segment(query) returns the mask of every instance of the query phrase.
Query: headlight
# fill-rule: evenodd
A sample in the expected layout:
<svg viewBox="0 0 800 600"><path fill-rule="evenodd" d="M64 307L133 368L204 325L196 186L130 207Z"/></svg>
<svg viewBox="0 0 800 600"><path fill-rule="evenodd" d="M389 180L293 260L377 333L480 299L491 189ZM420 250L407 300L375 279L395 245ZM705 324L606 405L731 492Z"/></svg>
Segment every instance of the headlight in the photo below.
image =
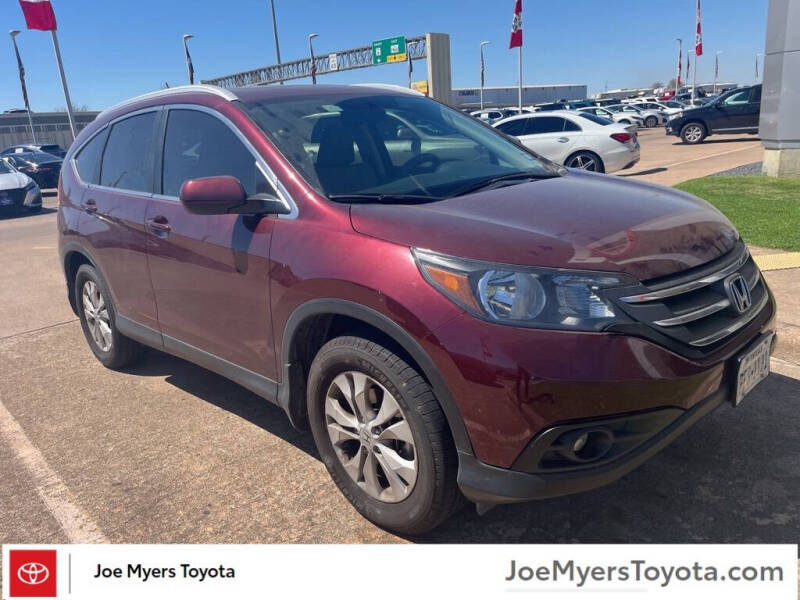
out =
<svg viewBox="0 0 800 600"><path fill-rule="evenodd" d="M679 112L673 114L670 118L670 120L671 120L683 117L684 115L683 111L679 111Z"/></svg>
<svg viewBox="0 0 800 600"><path fill-rule="evenodd" d="M415 249L413 253L423 275L433 286L460 306L474 315L486 320L510 325L535 328L598 331L613 323L626 323L630 320L603 298L602 289L637 284L636 279L624 274L504 265L455 258Z"/></svg>
<svg viewBox="0 0 800 600"><path fill-rule="evenodd" d="M37 188L37 183L36 185L35 181L31 180L25 187L24 189L26 192L34 189Z"/></svg>

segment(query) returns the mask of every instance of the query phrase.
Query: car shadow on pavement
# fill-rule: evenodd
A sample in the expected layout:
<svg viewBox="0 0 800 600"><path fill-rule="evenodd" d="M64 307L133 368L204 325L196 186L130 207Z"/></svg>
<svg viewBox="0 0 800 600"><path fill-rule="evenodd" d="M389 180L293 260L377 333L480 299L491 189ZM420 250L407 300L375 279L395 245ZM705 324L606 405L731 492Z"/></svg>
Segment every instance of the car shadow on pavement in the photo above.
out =
<svg viewBox="0 0 800 600"><path fill-rule="evenodd" d="M202 400L229 412L288 442L317 460L321 460L317 452L310 432L301 432L294 429L284 411L277 406L233 382L223 377L194 364L154 349L148 349L144 360L135 366L124 369L125 372L140 376L151 376L166 377L166 382Z"/></svg>
<svg viewBox="0 0 800 600"><path fill-rule="evenodd" d="M737 409L725 405L707 417L647 463L619 481L604 488L572 496L516 505L498 506L480 518L470 506L429 534L413 539L419 542L440 543L797 543L800 538L800 381L772 373Z"/></svg>
<svg viewBox="0 0 800 600"><path fill-rule="evenodd" d="M609 486L581 494L514 505L497 506L481 518L470 505L429 534L407 538L413 542L431 543L798 543L800 533L800 380L772 373L737 409L726 405L712 413L643 466ZM221 376L186 361L151 349L142 363L125 371L134 375L164 377L169 384L252 423L319 460L310 432L296 432L281 409Z"/></svg>
<svg viewBox="0 0 800 600"><path fill-rule="evenodd" d="M701 143L703 145L723 144L741 142L757 142L761 140L756 136L748 136L731 138L725 137L719 138L715 136L714 137L706 139ZM671 145L675 146L687 145L679 139Z"/></svg>
<svg viewBox="0 0 800 600"><path fill-rule="evenodd" d="M647 170L623 173L616 174L620 177L632 177L648 175L664 172L668 170L667 168L663 167L657 167L655 168L647 169Z"/></svg>

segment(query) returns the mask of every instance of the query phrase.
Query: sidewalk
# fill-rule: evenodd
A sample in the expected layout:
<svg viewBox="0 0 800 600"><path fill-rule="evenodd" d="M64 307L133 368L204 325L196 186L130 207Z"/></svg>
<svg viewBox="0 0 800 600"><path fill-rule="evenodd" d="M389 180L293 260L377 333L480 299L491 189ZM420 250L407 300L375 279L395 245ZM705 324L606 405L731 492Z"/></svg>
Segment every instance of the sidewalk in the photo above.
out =
<svg viewBox="0 0 800 600"><path fill-rule="evenodd" d="M788 253L777 250L753 246L749 248L776 298L778 305L777 329L778 343L773 360L773 370L784 375L800 379L800 253Z"/></svg>

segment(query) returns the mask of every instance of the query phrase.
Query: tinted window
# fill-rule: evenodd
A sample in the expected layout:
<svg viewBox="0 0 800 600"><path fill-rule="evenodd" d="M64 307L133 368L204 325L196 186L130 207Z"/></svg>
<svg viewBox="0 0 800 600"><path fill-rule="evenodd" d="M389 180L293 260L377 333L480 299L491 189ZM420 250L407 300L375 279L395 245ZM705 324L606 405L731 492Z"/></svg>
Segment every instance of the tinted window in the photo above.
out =
<svg viewBox="0 0 800 600"><path fill-rule="evenodd" d="M517 136L521 136L525 130L525 125L528 119L517 119L510 121L497 125L497 129L508 135Z"/></svg>
<svg viewBox="0 0 800 600"><path fill-rule="evenodd" d="M233 131L219 119L206 113L192 110L171 110L168 119L164 151L162 191L164 195L177 197L183 183L188 180L197 178L226 175L236 177L242 184L248 195L271 191L266 179L257 168L255 158Z"/></svg>
<svg viewBox="0 0 800 600"><path fill-rule="evenodd" d="M100 180L100 185L133 191L152 192L154 129L157 112L149 112L124 119L116 123L112 127L103 157Z"/></svg>
<svg viewBox="0 0 800 600"><path fill-rule="evenodd" d="M605 126L613 123L613 121L596 115L591 113L585 112L581 112L580 117L596 123L596 124Z"/></svg>
<svg viewBox="0 0 800 600"><path fill-rule="evenodd" d="M101 157L109 129L105 129L86 144L78 154L76 160L77 169L81 179L87 183L96 184L99 182L100 164Z"/></svg>
<svg viewBox="0 0 800 600"><path fill-rule="evenodd" d="M724 100L724 104L729 105L736 105L745 104L749 102L750 90L742 90L733 94Z"/></svg>
<svg viewBox="0 0 800 600"><path fill-rule="evenodd" d="M526 131L526 134L538 134L559 132L563 131L564 125L564 119L560 117L539 117L531 119Z"/></svg>
<svg viewBox="0 0 800 600"><path fill-rule="evenodd" d="M752 89L750 100L751 103L760 103L761 99L762 91L762 86L757 86Z"/></svg>
<svg viewBox="0 0 800 600"><path fill-rule="evenodd" d="M563 131L567 132L570 131L580 131L582 130L580 126L568 119L564 119L564 127Z"/></svg>

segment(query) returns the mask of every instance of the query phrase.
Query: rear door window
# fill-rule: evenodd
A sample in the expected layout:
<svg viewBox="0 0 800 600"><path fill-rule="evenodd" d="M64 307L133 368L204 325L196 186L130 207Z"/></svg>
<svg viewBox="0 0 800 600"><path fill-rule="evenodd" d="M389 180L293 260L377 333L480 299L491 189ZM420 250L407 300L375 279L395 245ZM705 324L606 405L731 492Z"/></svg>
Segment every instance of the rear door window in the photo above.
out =
<svg viewBox="0 0 800 600"><path fill-rule="evenodd" d="M755 103L760 103L761 99L762 91L762 87L758 86L752 89L750 99L750 103L757 104Z"/></svg>
<svg viewBox="0 0 800 600"><path fill-rule="evenodd" d="M75 160L78 173L80 177L85 183L94 184L99 183L100 169L100 163L108 132L108 127L89 141L80 151Z"/></svg>
<svg viewBox="0 0 800 600"><path fill-rule="evenodd" d="M153 189L153 175L155 128L157 112L153 111L129 117L117 122L112 126L103 156L99 183L104 186L125 190L150 193Z"/></svg>
<svg viewBox="0 0 800 600"><path fill-rule="evenodd" d="M528 125L526 128L526 134L540 134L560 132L564 131L564 119L560 117L538 117L529 119Z"/></svg>
<svg viewBox="0 0 800 600"><path fill-rule="evenodd" d="M236 178L241 182L248 196L258 193L275 193L257 166L255 157L234 132L224 123L214 116L204 112L188 109L174 109L169 111L164 148L162 190L163 195L177 197L184 182L188 180L197 178L228 175Z"/></svg>
<svg viewBox="0 0 800 600"><path fill-rule="evenodd" d="M530 119L517 119L509 121L496 125L497 129L508 135L515 136L519 136L523 135L526 129L526 122Z"/></svg>

